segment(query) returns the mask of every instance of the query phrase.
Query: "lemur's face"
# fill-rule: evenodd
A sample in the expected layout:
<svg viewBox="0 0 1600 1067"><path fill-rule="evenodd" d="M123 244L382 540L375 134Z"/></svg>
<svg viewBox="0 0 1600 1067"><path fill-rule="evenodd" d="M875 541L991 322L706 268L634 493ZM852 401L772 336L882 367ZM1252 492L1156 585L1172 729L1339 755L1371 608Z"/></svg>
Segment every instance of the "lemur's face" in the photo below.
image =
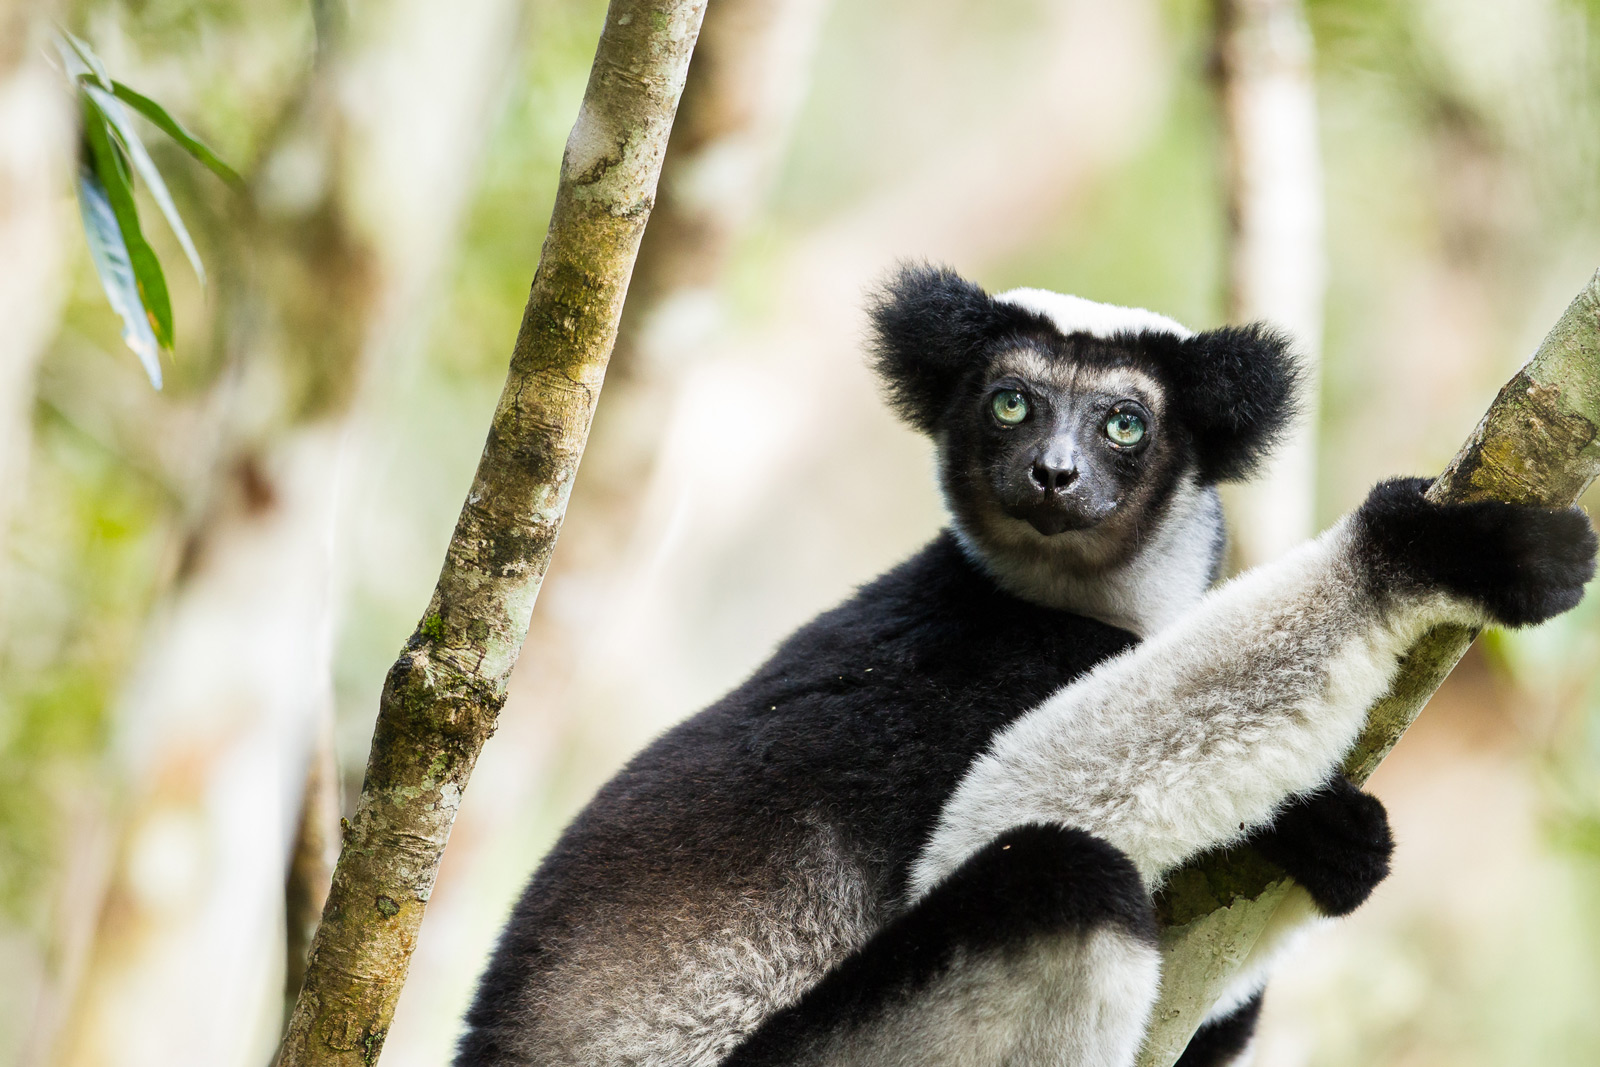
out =
<svg viewBox="0 0 1600 1067"><path fill-rule="evenodd" d="M994 297L948 270L909 265L888 281L871 308L875 365L898 412L937 442L946 499L967 545L991 561L1029 559L1072 572L1113 566L1137 553L1172 501L1250 473L1294 415L1298 371L1285 338L1264 326L1226 327L1197 334L1154 312L1100 304L1040 290L1017 290Z"/></svg>
<svg viewBox="0 0 1600 1067"><path fill-rule="evenodd" d="M956 416L973 424L964 457L950 457L975 468L965 478L990 497L989 506L1047 536L1093 528L1109 518L1137 490L1161 430L1156 414L1162 407L1160 387L1151 378L1128 368L1097 369L1071 364L1058 365L1035 351L1023 347L1003 354L990 369L973 410Z"/></svg>
<svg viewBox="0 0 1600 1067"><path fill-rule="evenodd" d="M1192 468L1192 446L1182 428L1170 420L1166 392L1156 377L1128 361L1114 346L1087 337L1002 345L942 415L939 430L941 473L947 500L964 530L990 544L1068 548L1087 565L1101 566L1126 553L1170 492L1175 478Z"/></svg>

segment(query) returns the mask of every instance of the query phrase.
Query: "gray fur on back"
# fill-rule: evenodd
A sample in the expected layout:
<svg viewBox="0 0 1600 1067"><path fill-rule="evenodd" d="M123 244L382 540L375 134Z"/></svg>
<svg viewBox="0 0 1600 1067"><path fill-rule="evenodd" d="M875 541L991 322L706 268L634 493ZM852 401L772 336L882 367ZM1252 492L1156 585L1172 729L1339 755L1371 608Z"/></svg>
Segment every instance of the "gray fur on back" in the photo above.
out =
<svg viewBox="0 0 1600 1067"><path fill-rule="evenodd" d="M769 1015L792 1002L883 923L863 870L824 829L817 829L791 867L766 872L771 884L735 891L708 885L674 914L641 914L588 923L550 948L551 963L537 972L524 991L523 1011L508 1020L500 1042L523 1063L545 1065L650 1065L654 1067L711 1067Z"/></svg>

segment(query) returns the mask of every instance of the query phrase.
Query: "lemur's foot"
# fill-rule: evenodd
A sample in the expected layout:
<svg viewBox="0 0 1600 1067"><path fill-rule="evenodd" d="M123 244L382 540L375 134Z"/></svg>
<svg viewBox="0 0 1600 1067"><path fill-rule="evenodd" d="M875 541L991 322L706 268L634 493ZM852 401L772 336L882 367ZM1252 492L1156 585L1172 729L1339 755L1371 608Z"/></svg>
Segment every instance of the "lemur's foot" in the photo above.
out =
<svg viewBox="0 0 1600 1067"><path fill-rule="evenodd" d="M1380 800L1360 790L1336 772L1318 791L1291 799L1270 824L1253 834L1250 839L1266 857L1281 866L1310 893L1319 910L1330 916L1343 916L1355 910L1389 874L1393 843L1386 812Z"/></svg>
<svg viewBox="0 0 1600 1067"><path fill-rule="evenodd" d="M1595 571L1596 536L1587 516L1577 508L1551 509L1489 501L1461 504L1434 504L1422 497L1431 480L1411 478L1386 481L1375 487L1357 513L1358 529L1372 547L1373 579L1379 588L1436 588L1476 604L1495 621L1506 626L1532 625L1576 606Z"/></svg>

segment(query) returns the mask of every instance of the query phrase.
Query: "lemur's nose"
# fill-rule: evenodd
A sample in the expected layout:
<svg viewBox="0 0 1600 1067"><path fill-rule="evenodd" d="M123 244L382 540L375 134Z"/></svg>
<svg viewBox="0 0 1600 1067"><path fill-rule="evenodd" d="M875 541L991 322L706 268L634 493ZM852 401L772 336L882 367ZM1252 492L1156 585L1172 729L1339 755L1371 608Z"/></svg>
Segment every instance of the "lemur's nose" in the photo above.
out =
<svg viewBox="0 0 1600 1067"><path fill-rule="evenodd" d="M1075 465L1058 466L1050 462L1050 457L1045 457L1035 461L1031 471L1032 480L1041 488L1049 492L1065 490L1077 480L1079 473Z"/></svg>

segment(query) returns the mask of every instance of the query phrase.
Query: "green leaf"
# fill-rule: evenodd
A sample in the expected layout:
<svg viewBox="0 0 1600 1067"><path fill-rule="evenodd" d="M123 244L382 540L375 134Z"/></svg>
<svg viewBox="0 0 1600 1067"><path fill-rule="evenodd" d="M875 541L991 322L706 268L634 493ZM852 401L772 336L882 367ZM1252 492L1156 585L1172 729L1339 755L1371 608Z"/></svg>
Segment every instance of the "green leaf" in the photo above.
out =
<svg viewBox="0 0 1600 1067"><path fill-rule="evenodd" d="M158 342L162 348L171 349L173 342L173 322L169 296L159 261L145 239L140 228L129 173L114 144L106 118L86 95L83 99L83 136L88 145L92 168L103 188L125 246L139 296Z"/></svg>
<svg viewBox="0 0 1600 1067"><path fill-rule="evenodd" d="M85 41L65 29L58 29L57 47L68 67L70 73L76 78L81 74L73 68L79 64L85 69L83 73L89 73L107 92L112 89L113 83L104 64ZM73 58L68 56L67 49L61 48L63 39L78 62L74 63Z"/></svg>
<svg viewBox="0 0 1600 1067"><path fill-rule="evenodd" d="M52 42L62 63L68 77L75 85L84 80L96 80L96 75L66 39L58 33L52 38Z"/></svg>
<svg viewBox="0 0 1600 1067"><path fill-rule="evenodd" d="M162 383L159 346L141 296L123 234L106 188L94 172L85 166L80 169L76 185L80 210L92 260L109 303L123 321L122 339L139 359L154 388L160 390Z"/></svg>
<svg viewBox="0 0 1600 1067"><path fill-rule="evenodd" d="M231 186L242 189L243 182L239 175L213 153L211 149L191 134L188 130L169 115L160 105L120 82L112 81L112 91L117 98L127 104L165 132L194 158L206 166Z"/></svg>
<svg viewBox="0 0 1600 1067"><path fill-rule="evenodd" d="M205 272L197 250L180 216L162 176L147 152L130 117L119 101L110 93L92 84L85 83L82 88L92 103L108 122L125 148L134 168L146 185L176 237L202 285L205 283Z"/></svg>

